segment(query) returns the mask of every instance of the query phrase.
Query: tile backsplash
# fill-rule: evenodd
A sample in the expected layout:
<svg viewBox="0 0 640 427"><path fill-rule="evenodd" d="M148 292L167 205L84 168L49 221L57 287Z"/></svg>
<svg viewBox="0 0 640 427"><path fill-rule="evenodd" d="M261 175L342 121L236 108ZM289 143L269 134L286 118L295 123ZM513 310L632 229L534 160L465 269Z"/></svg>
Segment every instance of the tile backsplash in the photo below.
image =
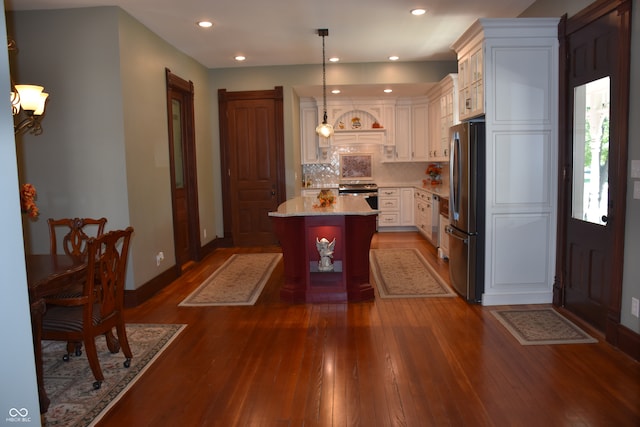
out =
<svg viewBox="0 0 640 427"><path fill-rule="evenodd" d="M340 181L340 154L344 153L361 154L373 154L373 180L378 186L403 184L412 185L419 185L423 180L428 178L425 172L429 162L381 162L381 146L348 146L332 147L328 154L329 162L322 164L308 164L302 165L302 177L311 182L310 187L318 188L325 187L337 187ZM448 176L449 164L440 162L443 170L442 176L443 184L448 185Z"/></svg>

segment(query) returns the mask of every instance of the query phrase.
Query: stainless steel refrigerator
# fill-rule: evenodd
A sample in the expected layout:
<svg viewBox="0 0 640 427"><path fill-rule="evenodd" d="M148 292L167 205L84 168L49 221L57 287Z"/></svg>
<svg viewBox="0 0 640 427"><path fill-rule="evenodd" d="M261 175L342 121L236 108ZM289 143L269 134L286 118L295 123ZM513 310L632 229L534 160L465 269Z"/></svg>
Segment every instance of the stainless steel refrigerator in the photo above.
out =
<svg viewBox="0 0 640 427"><path fill-rule="evenodd" d="M450 187L449 214L450 224L446 229L449 239L449 266L451 283L458 293L470 302L480 302L484 291L484 262L485 184L485 122L465 122L450 128Z"/></svg>

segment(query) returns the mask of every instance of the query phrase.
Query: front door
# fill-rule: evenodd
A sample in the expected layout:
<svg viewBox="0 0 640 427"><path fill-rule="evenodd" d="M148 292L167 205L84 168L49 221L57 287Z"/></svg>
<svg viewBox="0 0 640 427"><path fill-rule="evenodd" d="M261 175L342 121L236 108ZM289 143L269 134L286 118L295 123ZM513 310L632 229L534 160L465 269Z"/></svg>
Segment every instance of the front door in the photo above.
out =
<svg viewBox="0 0 640 427"><path fill-rule="evenodd" d="M193 84L174 75L166 69L167 91L167 105L169 129L169 142L171 189L173 213L174 240L176 264L178 268L183 270L199 259L200 242L199 237L199 222L197 190L193 104Z"/></svg>
<svg viewBox="0 0 640 427"><path fill-rule="evenodd" d="M561 97L565 134L561 135L562 145L560 156L563 164L560 191L562 197L559 260L561 267L555 301L603 332L613 331L620 320L624 226L625 214L628 112L629 26L629 2L608 1L608 7L588 8L561 25L561 52L563 52L565 79Z"/></svg>
<svg viewBox="0 0 640 427"><path fill-rule="evenodd" d="M283 131L282 88L277 86L274 90L235 92L228 92L224 89L219 90L219 105L223 179L224 217L225 237L231 235L234 246L260 246L276 244L277 242L268 213L276 210L279 204L285 200L284 140Z"/></svg>

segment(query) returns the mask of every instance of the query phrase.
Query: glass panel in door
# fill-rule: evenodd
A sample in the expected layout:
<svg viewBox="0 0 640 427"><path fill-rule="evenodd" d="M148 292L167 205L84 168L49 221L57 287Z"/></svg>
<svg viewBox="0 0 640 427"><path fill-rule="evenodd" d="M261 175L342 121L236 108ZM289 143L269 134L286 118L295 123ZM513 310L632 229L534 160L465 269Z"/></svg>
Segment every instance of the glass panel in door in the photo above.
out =
<svg viewBox="0 0 640 427"><path fill-rule="evenodd" d="M606 225L608 212L608 183L609 147L610 78L605 77L574 88L574 98L573 161L574 169L572 185L572 218L600 225Z"/></svg>
<svg viewBox="0 0 640 427"><path fill-rule="evenodd" d="M181 105L180 100L172 99L172 110L173 132L173 143L175 175L175 188L179 189L184 188L184 172L182 140L182 124L181 120L182 116Z"/></svg>

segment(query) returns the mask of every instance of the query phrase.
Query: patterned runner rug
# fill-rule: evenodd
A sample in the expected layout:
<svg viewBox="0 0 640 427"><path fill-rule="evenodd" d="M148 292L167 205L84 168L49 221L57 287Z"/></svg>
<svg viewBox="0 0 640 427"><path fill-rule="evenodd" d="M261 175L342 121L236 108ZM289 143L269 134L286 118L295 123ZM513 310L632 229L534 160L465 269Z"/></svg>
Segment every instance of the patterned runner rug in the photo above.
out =
<svg viewBox="0 0 640 427"><path fill-rule="evenodd" d="M43 341L43 353L44 383L46 392L51 401L49 408L45 416L45 426L87 426L96 424L100 419L139 378L176 337L186 325L170 324L127 324L127 335L133 354L130 367L126 369L123 365L125 358L122 351L115 354L109 352L103 337L96 338L96 344L101 365L105 379L100 389L94 390L92 385L95 380L84 352L80 357L73 357L67 363L61 360L66 351L66 342Z"/></svg>
<svg viewBox="0 0 640 427"><path fill-rule="evenodd" d="M447 297L453 297L457 295L445 283L427 262L417 249L370 249L370 258L374 279L381 298Z"/></svg>
<svg viewBox="0 0 640 427"><path fill-rule="evenodd" d="M493 310L492 313L522 345L564 344L581 343L596 343L597 341L576 325L551 308L543 309L515 309Z"/></svg>
<svg viewBox="0 0 640 427"><path fill-rule="evenodd" d="M282 253L253 253L251 254L234 254L193 292L178 305L183 306L209 306L232 305L254 305L276 266L281 261Z"/></svg>

